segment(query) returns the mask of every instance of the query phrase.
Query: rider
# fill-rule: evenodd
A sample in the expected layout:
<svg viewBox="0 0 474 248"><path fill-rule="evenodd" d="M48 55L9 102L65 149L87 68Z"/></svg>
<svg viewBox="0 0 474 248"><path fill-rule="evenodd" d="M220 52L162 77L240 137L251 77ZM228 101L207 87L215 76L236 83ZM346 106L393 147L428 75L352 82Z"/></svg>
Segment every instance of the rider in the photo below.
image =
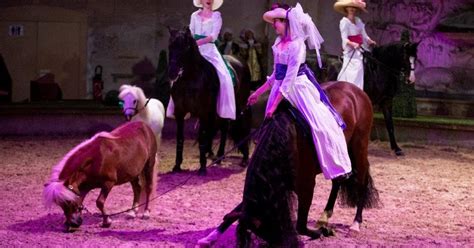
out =
<svg viewBox="0 0 474 248"><path fill-rule="evenodd" d="M274 71L265 84L249 97L249 106L255 103L260 95L271 88L271 92L267 104L266 117L270 119L283 98L288 101L299 110L311 127L313 139L321 168L325 178L338 180L348 177L351 171L351 163L348 155L347 146L343 132L345 124L339 114L335 111L324 92L314 78L313 74L305 64L306 52L306 40L310 49L315 49L318 55L318 62L320 62L318 51L323 40L309 15L303 12L302 5L298 4L293 8L286 8L282 5L265 13L262 18L267 22L272 24L278 36L272 48L274 57Z"/></svg>
<svg viewBox="0 0 474 248"><path fill-rule="evenodd" d="M233 84L232 78L229 70L222 56L219 52L214 42L217 40L222 24L222 20L220 12L216 11L223 3L223 0L193 0L194 5L197 7L202 8L192 13L189 28L195 39L200 51L201 55L212 64L215 68L219 78L220 84L217 100L217 114L222 118L234 120L236 119L236 108ZM172 100L170 100L170 104L168 105L167 116L172 118L174 114L174 104Z"/></svg>
<svg viewBox="0 0 474 248"><path fill-rule="evenodd" d="M308 42L308 47L316 50L318 57L318 62L321 66L319 49L323 40L310 16L304 12L300 4L293 8L283 4L274 4L271 10L266 12L262 18L267 22L272 24L278 36L272 48L274 57L274 69L272 74L263 85L254 92L248 99L248 104L252 105L258 100L259 96L271 88L271 90L266 109L266 117L270 119L280 103L284 98L300 111L310 126L321 169L326 179L339 180L348 178L351 172L351 164L343 131L345 125L341 117L333 108L324 92L314 78L313 74L304 63L306 58L306 48L305 41ZM197 242L201 245L209 245L216 241L223 231L228 227L229 223L224 223L211 233ZM240 209L240 205L235 210Z"/></svg>
<svg viewBox="0 0 474 248"><path fill-rule="evenodd" d="M359 48L365 45L375 45L376 43L366 34L365 25L360 18L356 16L358 10L366 12L366 3L361 0L339 0L333 5L336 11L345 15L341 20L339 26L341 34L343 51L343 65L337 79L339 81L346 81L354 84L363 90L364 77L363 56Z"/></svg>

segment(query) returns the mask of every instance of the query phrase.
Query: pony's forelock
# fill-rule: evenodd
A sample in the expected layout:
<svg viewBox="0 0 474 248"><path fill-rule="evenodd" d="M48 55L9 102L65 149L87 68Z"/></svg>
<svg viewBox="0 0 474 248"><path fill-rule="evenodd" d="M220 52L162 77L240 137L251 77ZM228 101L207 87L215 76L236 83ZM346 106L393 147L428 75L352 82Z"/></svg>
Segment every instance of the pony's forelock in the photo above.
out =
<svg viewBox="0 0 474 248"><path fill-rule="evenodd" d="M122 100L125 96L126 95L130 93L131 94L135 97L134 98L138 100L140 106L138 107L143 107L143 106L145 103L146 97L142 89L139 87L131 85L125 85L122 85L119 90L120 92L118 97Z"/></svg>
<svg viewBox="0 0 474 248"><path fill-rule="evenodd" d="M44 190L43 193L43 198L45 206L49 209L51 208L53 204L61 205L59 204L62 204L60 203L77 201L79 197L73 192L65 187L64 182L65 181L53 181L55 182L50 182L46 185Z"/></svg>

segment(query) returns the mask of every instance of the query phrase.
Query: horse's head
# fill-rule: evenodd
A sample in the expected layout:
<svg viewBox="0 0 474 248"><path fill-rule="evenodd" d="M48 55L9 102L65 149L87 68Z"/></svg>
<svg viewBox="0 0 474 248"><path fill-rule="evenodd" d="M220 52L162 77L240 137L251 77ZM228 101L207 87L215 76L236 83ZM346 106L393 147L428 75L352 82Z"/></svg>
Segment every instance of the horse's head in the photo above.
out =
<svg viewBox="0 0 474 248"><path fill-rule="evenodd" d="M122 102L123 113L128 122L129 121L134 117L134 116L138 114L140 110L144 108L144 101L146 98L143 92L139 87L128 85L122 85L120 88L119 98Z"/></svg>
<svg viewBox="0 0 474 248"><path fill-rule="evenodd" d="M407 82L411 84L415 83L416 80L414 70L415 72L415 68L417 57L417 50L419 43L420 42L414 43L412 43L408 42L403 44L403 65L402 70L403 74L405 77L405 82Z"/></svg>
<svg viewBox="0 0 474 248"><path fill-rule="evenodd" d="M168 75L170 80L172 84L179 79L183 72L186 63L191 61L199 53L197 45L188 27L186 27L181 30L176 30L169 28L170 37L168 51L169 49L169 60Z"/></svg>

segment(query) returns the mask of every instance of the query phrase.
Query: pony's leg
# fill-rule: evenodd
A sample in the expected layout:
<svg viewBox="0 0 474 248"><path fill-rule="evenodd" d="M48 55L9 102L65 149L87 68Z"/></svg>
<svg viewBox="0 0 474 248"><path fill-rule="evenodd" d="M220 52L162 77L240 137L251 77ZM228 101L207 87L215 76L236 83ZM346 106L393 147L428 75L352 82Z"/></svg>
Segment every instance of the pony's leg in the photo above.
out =
<svg viewBox="0 0 474 248"><path fill-rule="evenodd" d="M145 166L144 173L145 182L142 188L145 192L144 207L144 212L142 218L145 219L149 219L151 211L150 212L149 204L151 196L155 189L155 182L156 184L155 175L155 156L150 156L149 160Z"/></svg>
<svg viewBox="0 0 474 248"><path fill-rule="evenodd" d="M103 220L102 227L106 227L104 228L110 227L112 222L110 217L107 214L104 207L105 205L105 201L113 185L112 183L106 183L106 184L101 190L99 196L96 201L96 205L101 212L103 217Z"/></svg>
<svg viewBox="0 0 474 248"><path fill-rule="evenodd" d="M222 120L220 127L220 132L221 134L219 147L217 155L217 158L221 158L221 159L215 161L215 163L219 164L222 162L223 158L220 157L224 156L225 152L225 148L227 139L228 132L229 122L228 120Z"/></svg>
<svg viewBox="0 0 474 248"><path fill-rule="evenodd" d="M179 116L181 117L176 116L177 131L176 135L176 142L177 140L176 149L176 158L175 165L173 169L173 172L178 172L182 171L181 166L183 159L184 136L184 121L183 117Z"/></svg>
<svg viewBox="0 0 474 248"><path fill-rule="evenodd" d="M132 187L133 193L134 194L132 208L134 208L127 212L128 217L133 219L134 218L135 218L138 212L138 207L140 198L141 188L139 183L139 179L138 178L134 180L133 180L130 182Z"/></svg>
<svg viewBox="0 0 474 248"><path fill-rule="evenodd" d="M338 182L332 181L332 185L331 192L324 210L319 219L317 222L317 228L326 227L327 227L329 219L330 218L332 217L334 207L337 197L340 186Z"/></svg>
<svg viewBox="0 0 474 248"><path fill-rule="evenodd" d="M403 156L404 154L400 147L398 146L396 142L394 128L392 114L392 100L387 100L382 103L382 105L383 113L385 122L389 137L391 149L394 151L397 156Z"/></svg>

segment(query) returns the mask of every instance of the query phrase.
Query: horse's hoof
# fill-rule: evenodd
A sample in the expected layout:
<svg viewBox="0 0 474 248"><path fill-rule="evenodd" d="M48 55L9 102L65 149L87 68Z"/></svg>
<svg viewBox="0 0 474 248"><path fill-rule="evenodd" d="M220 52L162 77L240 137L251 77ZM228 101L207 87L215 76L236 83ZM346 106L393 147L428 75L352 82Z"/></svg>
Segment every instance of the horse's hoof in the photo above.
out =
<svg viewBox="0 0 474 248"><path fill-rule="evenodd" d="M109 228L111 226L112 222L111 218L109 217L108 217L105 219L104 220L101 226L103 228Z"/></svg>
<svg viewBox="0 0 474 248"><path fill-rule="evenodd" d="M177 173L182 172L182 170L180 166L174 166L172 170L173 173Z"/></svg>
<svg viewBox="0 0 474 248"><path fill-rule="evenodd" d="M151 215L150 210L145 210L145 211L142 216L142 219L146 220L150 219Z"/></svg>
<svg viewBox="0 0 474 248"><path fill-rule="evenodd" d="M207 236L198 240L198 243L199 247L211 247L217 240L221 234L218 230L215 230Z"/></svg>
<svg viewBox="0 0 474 248"><path fill-rule="evenodd" d="M315 225L317 229L326 228L328 224L328 223L327 219L326 221L320 219L320 220L317 221L316 225Z"/></svg>
<svg viewBox="0 0 474 248"><path fill-rule="evenodd" d="M356 221L354 221L350 228L349 228L351 232L358 233L360 232L360 223Z"/></svg>
<svg viewBox="0 0 474 248"><path fill-rule="evenodd" d="M333 229L332 228L322 227L318 230L320 230L324 237L335 236L335 233Z"/></svg>
<svg viewBox="0 0 474 248"><path fill-rule="evenodd" d="M243 159L239 165L240 167L245 168L248 166L248 159Z"/></svg>
<svg viewBox="0 0 474 248"><path fill-rule="evenodd" d="M127 219L132 219L136 218L137 212L135 210L131 210L127 212Z"/></svg>
<svg viewBox="0 0 474 248"><path fill-rule="evenodd" d="M298 229L297 232L301 235L307 236L311 238L309 239L319 239L321 236L321 232L319 230L315 230L310 228L305 227L307 228L302 229Z"/></svg>
<svg viewBox="0 0 474 248"><path fill-rule="evenodd" d="M201 176L205 176L207 173L206 169L204 168L205 169L200 168L198 171L198 175Z"/></svg>
<svg viewBox="0 0 474 248"><path fill-rule="evenodd" d="M398 149L394 150L395 155L398 156L404 156L405 155L403 151L401 149Z"/></svg>

